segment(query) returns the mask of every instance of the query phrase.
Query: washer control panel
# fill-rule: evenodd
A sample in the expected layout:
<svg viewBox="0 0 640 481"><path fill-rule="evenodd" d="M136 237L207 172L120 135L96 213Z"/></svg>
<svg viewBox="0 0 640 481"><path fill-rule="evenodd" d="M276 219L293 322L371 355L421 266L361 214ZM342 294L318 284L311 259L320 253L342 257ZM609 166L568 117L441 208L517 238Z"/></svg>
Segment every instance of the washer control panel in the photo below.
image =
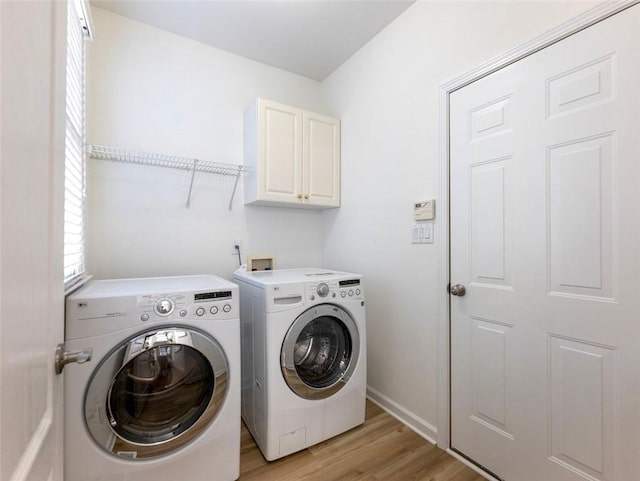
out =
<svg viewBox="0 0 640 481"><path fill-rule="evenodd" d="M213 290L205 292L185 293L167 293L152 295L143 295L137 297L138 316L141 322L150 322L164 320L178 320L182 319L197 320L208 320L237 318L239 314L237 295L237 291L227 290Z"/></svg>
<svg viewBox="0 0 640 481"><path fill-rule="evenodd" d="M307 284L305 291L307 301L322 303L323 302L355 300L363 300L364 296L364 290L360 278L336 280L325 280L318 282L311 282Z"/></svg>
<svg viewBox="0 0 640 481"><path fill-rule="evenodd" d="M346 279L338 281L339 294L342 299L356 299L360 300L363 299L363 289L361 279L358 278L354 279Z"/></svg>

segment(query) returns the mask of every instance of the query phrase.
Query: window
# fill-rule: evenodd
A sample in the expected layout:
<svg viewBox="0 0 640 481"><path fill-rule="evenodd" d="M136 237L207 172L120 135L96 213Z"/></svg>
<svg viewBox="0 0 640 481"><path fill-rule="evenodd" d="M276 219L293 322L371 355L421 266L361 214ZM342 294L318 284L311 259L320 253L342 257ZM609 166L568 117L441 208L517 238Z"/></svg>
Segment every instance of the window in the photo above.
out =
<svg viewBox="0 0 640 481"><path fill-rule="evenodd" d="M85 105L85 40L89 35L86 7L83 3L70 0L68 4L67 34L66 85L66 126L65 149L65 194L64 217L64 280L66 289L81 280L85 272Z"/></svg>

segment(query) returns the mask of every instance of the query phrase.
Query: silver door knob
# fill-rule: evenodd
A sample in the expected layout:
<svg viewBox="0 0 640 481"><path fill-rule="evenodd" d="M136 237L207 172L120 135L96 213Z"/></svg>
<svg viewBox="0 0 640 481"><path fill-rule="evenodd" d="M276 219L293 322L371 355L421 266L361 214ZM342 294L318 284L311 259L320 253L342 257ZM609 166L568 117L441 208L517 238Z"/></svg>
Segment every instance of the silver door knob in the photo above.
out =
<svg viewBox="0 0 640 481"><path fill-rule="evenodd" d="M456 296L463 297L466 293L466 289L464 285L460 284L456 284L450 288L450 294Z"/></svg>
<svg viewBox="0 0 640 481"><path fill-rule="evenodd" d="M61 374L65 365L71 363L76 363L81 364L91 360L92 356L92 349L90 348L77 351L64 351L64 344L61 343L57 346L55 354L55 369L57 374Z"/></svg>

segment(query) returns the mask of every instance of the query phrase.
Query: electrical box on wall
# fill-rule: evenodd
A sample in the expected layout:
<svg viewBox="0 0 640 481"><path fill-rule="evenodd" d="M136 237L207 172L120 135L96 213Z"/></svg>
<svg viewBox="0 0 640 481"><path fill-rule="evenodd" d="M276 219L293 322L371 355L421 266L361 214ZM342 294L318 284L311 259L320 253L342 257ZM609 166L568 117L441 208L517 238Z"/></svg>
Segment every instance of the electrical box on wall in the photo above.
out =
<svg viewBox="0 0 640 481"><path fill-rule="evenodd" d="M413 215L414 221L412 225L412 229L411 244L431 244L434 242L433 237L433 222L423 222L426 221L433 220L435 216L435 199L431 199L413 203L414 211Z"/></svg>
<svg viewBox="0 0 640 481"><path fill-rule="evenodd" d="M414 208L414 220L419 221L429 220L433 220L435 216L435 199L421 201L415 203Z"/></svg>

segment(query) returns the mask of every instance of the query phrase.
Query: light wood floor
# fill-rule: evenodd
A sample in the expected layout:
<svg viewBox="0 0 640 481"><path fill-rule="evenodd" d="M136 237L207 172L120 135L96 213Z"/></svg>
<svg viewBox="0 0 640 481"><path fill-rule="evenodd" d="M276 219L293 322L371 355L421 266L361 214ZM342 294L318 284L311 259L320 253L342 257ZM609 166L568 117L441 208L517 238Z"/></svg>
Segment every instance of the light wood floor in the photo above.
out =
<svg viewBox="0 0 640 481"><path fill-rule="evenodd" d="M433 446L373 403L367 401L366 420L363 425L348 432L302 451L269 463L262 456L246 427L242 425L240 475L240 481L258 480L263 481L426 481L486 481L482 477L443 451Z"/></svg>

